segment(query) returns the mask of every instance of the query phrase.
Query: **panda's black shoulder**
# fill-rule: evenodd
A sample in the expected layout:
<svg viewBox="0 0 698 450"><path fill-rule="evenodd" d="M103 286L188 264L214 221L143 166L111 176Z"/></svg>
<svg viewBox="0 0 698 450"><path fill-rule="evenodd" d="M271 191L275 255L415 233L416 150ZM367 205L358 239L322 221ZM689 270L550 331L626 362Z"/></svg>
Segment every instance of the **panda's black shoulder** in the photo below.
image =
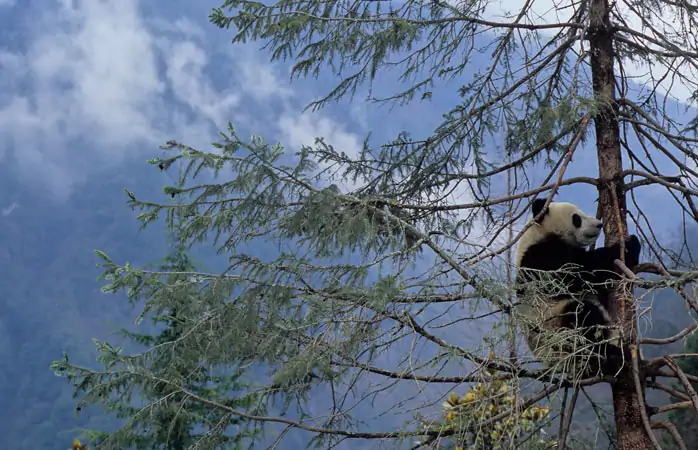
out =
<svg viewBox="0 0 698 450"><path fill-rule="evenodd" d="M526 248L522 255L520 266L540 270L556 270L569 263L584 265L585 249L571 245L554 235L550 235L531 245Z"/></svg>

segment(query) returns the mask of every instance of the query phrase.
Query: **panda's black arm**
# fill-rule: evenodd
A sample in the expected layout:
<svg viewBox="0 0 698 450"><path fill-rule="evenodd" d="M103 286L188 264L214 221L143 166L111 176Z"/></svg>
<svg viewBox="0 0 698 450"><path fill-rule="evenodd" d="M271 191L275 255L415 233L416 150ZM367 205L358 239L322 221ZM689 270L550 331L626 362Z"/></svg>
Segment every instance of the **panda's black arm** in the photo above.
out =
<svg viewBox="0 0 698 450"><path fill-rule="evenodd" d="M615 269L614 260L620 258L620 244L608 247L602 247L589 251L583 248L571 245L556 237L548 237L548 238L531 246L525 251L520 266L540 270L556 270L569 263L578 265L590 271L599 270L608 270L612 271ZM626 265L631 268L639 264L640 242L634 234L626 240L626 253L625 257Z"/></svg>
<svg viewBox="0 0 698 450"><path fill-rule="evenodd" d="M587 268L589 264L593 264L593 258L586 249L574 246L567 243L556 237L550 237L529 247L525 251L521 261L521 266L538 270L557 270L567 264L572 264Z"/></svg>
<svg viewBox="0 0 698 450"><path fill-rule="evenodd" d="M588 257L586 265L589 269L613 271L615 268L614 259L620 259L620 244L618 243L608 247L600 247L588 252ZM639 239L635 235L631 235L625 242L625 265L632 268L638 265L640 256L641 246Z"/></svg>

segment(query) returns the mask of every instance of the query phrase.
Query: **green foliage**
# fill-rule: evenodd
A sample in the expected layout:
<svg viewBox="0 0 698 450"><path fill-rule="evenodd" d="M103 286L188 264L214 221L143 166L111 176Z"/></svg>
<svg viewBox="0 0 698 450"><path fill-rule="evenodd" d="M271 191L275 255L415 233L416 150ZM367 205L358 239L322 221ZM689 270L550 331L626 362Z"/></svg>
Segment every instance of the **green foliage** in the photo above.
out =
<svg viewBox="0 0 698 450"><path fill-rule="evenodd" d="M158 270L139 269L130 264L117 265L106 253L97 250L107 283L102 289L109 294L125 290L133 304L144 304L139 320L151 315L157 323L167 323L167 329L157 337L127 334L149 350L131 357L106 342L97 342L103 371L95 371L63 361L54 363L54 371L73 380L83 405L101 403L128 423L116 433L87 435L103 448L133 445L150 448L168 438L189 442L202 436L191 431L194 424L211 429L222 422L234 424L237 418L262 415L278 397L286 410L292 406L299 408L301 419L310 416L302 410L313 387L356 385L362 373L359 369L418 329L421 336L434 340L415 318L431 302L484 297L501 304L502 291L484 270L471 283L454 282L438 264L415 278L405 275L417 254L417 245L426 245L447 259L452 258L435 244L439 236L430 237L419 231L420 216L402 217L391 208L395 203L380 197L343 194L335 187L325 187L310 158L310 148L301 151L296 165L283 165L281 146L269 146L256 137L246 144L238 139L232 127L217 146L221 153L203 153L171 142L167 147L178 152L172 157L150 161L155 165L167 168L180 159L182 163L176 204L144 202L128 191L128 206L144 211L139 216L144 226L158 220L162 214L171 228L177 227L180 245L204 240L212 234L219 251L227 253L229 265L221 274L201 272L190 265L181 248ZM349 410L328 416L316 429L332 430L316 434L316 444L322 446L336 434L346 433L360 422ZM185 185L188 177L208 170L216 173L223 169L236 175L217 184ZM246 367L270 367L266 384L260 377L253 391L240 381ZM445 353L438 355L427 364L433 366L453 355L478 360L472 351L444 344ZM261 258L256 246L261 244L260 236L285 246L276 258ZM401 439L430 433L421 429L382 436ZM138 393L149 404L128 407ZM240 393L235 398L223 398L225 392ZM228 378L211 374L224 371ZM241 251L250 247L254 255Z"/></svg>
<svg viewBox="0 0 698 450"><path fill-rule="evenodd" d="M406 104L416 97L427 100L438 83L457 80L459 97L431 136L414 141L406 131L380 149L368 149L353 159L328 149L317 150L318 161L335 162L349 180L366 177L362 192L407 200L436 193L448 182L470 179L480 190L490 186L490 176L499 172L484 154L488 137L506 132L506 151L523 157L523 162L543 157L553 166L552 156L565 150L585 114L593 115L597 107L581 64L575 64L567 54L580 37L561 32L551 38L534 29L528 29L519 41L508 23L489 22L480 16L488 2L481 0L460 3L408 1L397 4L381 2L357 2L352 0L308 1L287 0L265 3L249 0L226 0L210 14L210 21L222 29L234 28L233 42L261 41L269 49L271 60L294 59L292 76L304 77L330 73L339 77L339 83L324 96L308 105L315 109L355 94L363 83L370 89L379 72L398 71L397 86L404 89L382 98L370 97L374 101ZM493 61L475 69L474 64L483 55L492 55ZM480 38L485 28L489 39ZM525 75L517 71L526 66Z"/></svg>
<svg viewBox="0 0 698 450"><path fill-rule="evenodd" d="M214 364L202 365L197 353L205 343L203 334L194 345L180 345L188 334L199 332L192 328L192 322L201 311L197 305L200 299L197 284L188 274L197 270L176 232L171 251L153 277L148 278L128 264L123 267L116 266L104 252L95 251L104 262L107 277L115 282L103 288L105 292L115 292L128 286L128 296L144 298L145 307L139 318L150 317L153 327L162 331L151 333L136 333L123 329L121 333L148 350L136 355L123 355L123 349L95 340L103 370L97 371L71 364L66 354L64 361L55 361L51 366L57 375L64 376L73 382L77 395L82 394L78 409L99 405L125 422L117 431L90 430L81 435L98 449L160 449L183 450L195 445L199 448L242 448L242 444L257 434L254 426L250 427L236 415L199 402L192 398L215 398L228 409L239 408L256 409L259 399L252 393L246 393L249 385L242 380L244 372L232 362L216 368Z"/></svg>

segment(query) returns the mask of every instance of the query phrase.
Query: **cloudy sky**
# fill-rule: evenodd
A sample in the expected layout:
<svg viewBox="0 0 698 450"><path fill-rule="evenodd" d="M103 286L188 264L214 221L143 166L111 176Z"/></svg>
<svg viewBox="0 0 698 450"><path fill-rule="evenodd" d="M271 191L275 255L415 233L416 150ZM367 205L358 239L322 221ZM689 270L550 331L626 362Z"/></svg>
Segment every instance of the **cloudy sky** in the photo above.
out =
<svg viewBox="0 0 698 450"><path fill-rule="evenodd" d="M315 136L324 135L335 145L351 150L359 147L364 135L365 118L358 106L345 109L341 122L331 112L299 114L300 108L320 93L311 82L288 84L288 69L268 63L267 53L260 53L254 45L230 45L231 32L219 29L208 23L207 15L220 1L168 2L168 8L147 5L137 0L52 1L19 3L11 0L0 0L0 23L4 30L0 42L0 163L15 165L25 179L43 178L46 187L62 198L100 165L116 164L131 156L152 157L167 139L176 139L191 145L205 147L230 120L245 133L263 134L268 139L279 140L290 146L311 143Z"/></svg>

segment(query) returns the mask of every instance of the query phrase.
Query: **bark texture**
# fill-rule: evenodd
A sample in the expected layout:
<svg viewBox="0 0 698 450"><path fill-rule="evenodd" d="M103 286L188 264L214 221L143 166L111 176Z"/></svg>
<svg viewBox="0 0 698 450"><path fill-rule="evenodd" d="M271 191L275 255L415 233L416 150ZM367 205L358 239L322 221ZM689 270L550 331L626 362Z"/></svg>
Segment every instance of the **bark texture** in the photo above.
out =
<svg viewBox="0 0 698 450"><path fill-rule="evenodd" d="M619 125L616 114L613 38L614 34L609 17L610 7L607 0L591 0L589 36L591 55L591 67L595 97L599 103L599 113L595 119L596 140L600 182L599 187L599 206L604 225L605 245L610 245L627 237L626 204L621 174L622 170L622 162L619 133ZM615 422L617 435L617 448L621 450L652 449L653 445L643 423L641 412L644 408L644 388L637 392L632 366L628 360L612 386ZM625 345L636 342L637 334L634 302L634 298L618 292L612 313L624 330Z"/></svg>

